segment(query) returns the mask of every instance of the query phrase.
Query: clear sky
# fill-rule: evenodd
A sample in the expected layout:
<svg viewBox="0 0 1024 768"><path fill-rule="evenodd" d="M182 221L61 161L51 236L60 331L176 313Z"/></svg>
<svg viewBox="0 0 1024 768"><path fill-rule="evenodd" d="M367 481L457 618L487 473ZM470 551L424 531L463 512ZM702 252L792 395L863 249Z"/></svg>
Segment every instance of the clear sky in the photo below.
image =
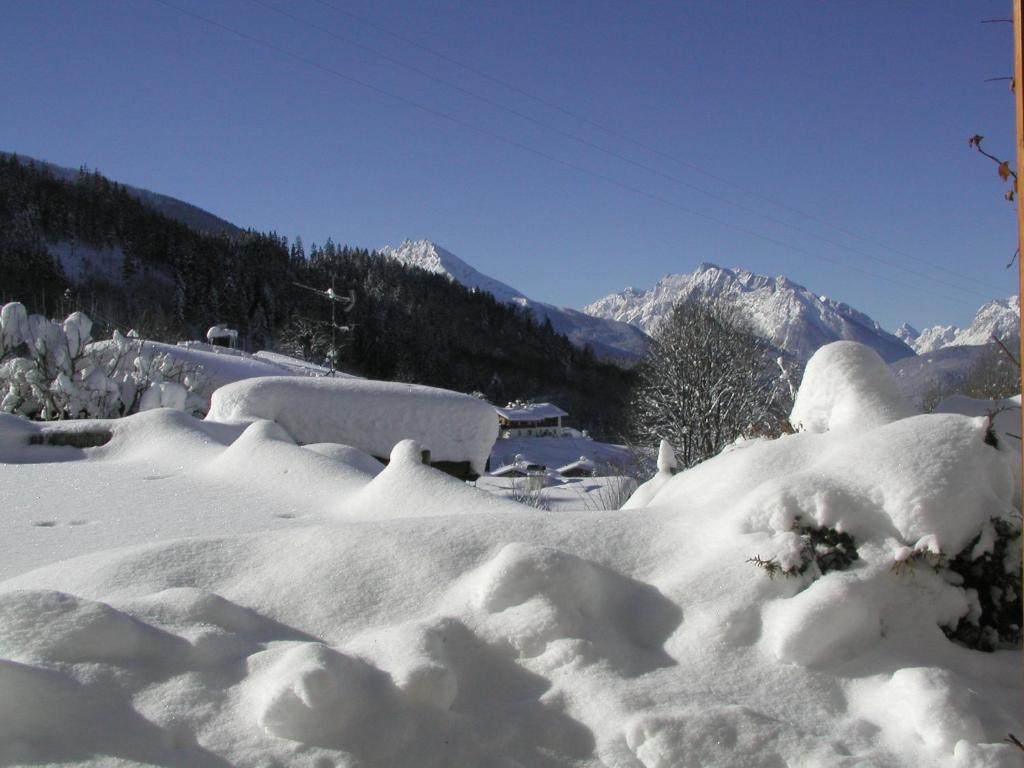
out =
<svg viewBox="0 0 1024 768"><path fill-rule="evenodd" d="M1013 150L1013 101L1006 81L984 82L1012 73L1011 25L980 22L1009 15L1010 2L929 0L551 1L485 2L362 0L0 0L0 148L75 167L85 164L115 179L187 200L236 223L313 242L334 241L373 248L411 238L432 238L480 270L539 299L574 308L628 285L647 288L668 272L689 271L703 261L783 275L862 310L892 330L899 322L967 324L982 301L1016 293L1016 271L1004 268L1016 246L1015 218L992 163L967 148L970 135L984 134L986 149L1007 157Z"/></svg>

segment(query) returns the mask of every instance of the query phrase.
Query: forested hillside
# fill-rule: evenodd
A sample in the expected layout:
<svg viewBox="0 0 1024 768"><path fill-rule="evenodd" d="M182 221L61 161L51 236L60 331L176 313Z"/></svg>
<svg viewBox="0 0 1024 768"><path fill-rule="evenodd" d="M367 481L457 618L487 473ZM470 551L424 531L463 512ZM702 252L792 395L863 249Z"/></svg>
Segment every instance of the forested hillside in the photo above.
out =
<svg viewBox="0 0 1024 768"><path fill-rule="evenodd" d="M607 437L616 433L631 373L600 361L517 308L418 269L409 268L361 249L327 243L306 253L300 239L290 243L278 234L247 231L235 237L197 232L146 205L120 185L95 172L81 172L74 181L58 178L43 167L0 156L0 302L20 300L32 311L56 316L80 308L104 330L135 328L145 337L168 341L202 337L207 327L219 323L239 330L240 345L248 349L282 349L320 361L330 345L330 303L300 285L356 292L355 309L338 319L352 330L341 335L340 367L372 377L408 381L486 394L494 403L514 398L553 399L572 414L572 422Z"/></svg>

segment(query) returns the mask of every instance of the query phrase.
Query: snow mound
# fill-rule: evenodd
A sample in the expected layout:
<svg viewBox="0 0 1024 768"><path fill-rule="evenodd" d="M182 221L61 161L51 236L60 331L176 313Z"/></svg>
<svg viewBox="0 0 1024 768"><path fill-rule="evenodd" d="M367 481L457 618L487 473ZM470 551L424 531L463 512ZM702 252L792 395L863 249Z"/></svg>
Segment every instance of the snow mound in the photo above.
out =
<svg viewBox="0 0 1024 768"><path fill-rule="evenodd" d="M1020 758L1003 738L1019 731L1020 655L1010 610L1019 584L1019 450L982 415L930 414L893 420L872 396L873 367L854 351L841 357L862 380L861 390L804 383L822 408L825 430L740 442L713 459L674 475L670 447L661 451L658 483L646 486L628 511L547 512L496 498L422 464L425 443L404 437L389 445L384 469L359 439L306 433L358 415L363 401L347 402L335 384L256 391L252 401L281 421L246 414L245 423L228 424L161 409L118 420L49 425L46 430L107 430L110 442L90 448L31 444L40 426L0 417L0 472L6 526L0 554L0 764L392 766L396 768L754 766L1007 768ZM993 653L964 648L980 635Z"/></svg>
<svg viewBox="0 0 1024 768"><path fill-rule="evenodd" d="M719 768L777 768L784 765L846 765L843 755L803 733L789 724L745 707L734 705L712 705L638 717L628 724L625 736L628 747L644 768L705 768L710 765ZM803 753L801 762L788 763L783 754Z"/></svg>
<svg viewBox="0 0 1024 768"><path fill-rule="evenodd" d="M535 657L548 654L554 664L607 662L629 674L670 663L661 651L661 645L682 618L679 609L649 585L641 584L591 562L556 549L512 542L476 571L468 575L458 592L474 616L474 624L486 638L510 649L519 657Z"/></svg>
<svg viewBox="0 0 1024 768"><path fill-rule="evenodd" d="M271 735L320 746L333 747L384 761L403 746L401 715L396 689L388 676L365 661L345 654L320 643L300 643L270 650L250 658L250 673L257 672L248 682L255 705L257 723ZM376 727L382 721L390 724L386 732Z"/></svg>
<svg viewBox="0 0 1024 768"><path fill-rule="evenodd" d="M858 342L840 341L821 347L808 361L789 421L799 429L815 432L852 428L867 429L908 416L910 412L889 369L876 351Z"/></svg>
<svg viewBox="0 0 1024 768"><path fill-rule="evenodd" d="M951 754L958 741L979 742L983 740L983 730L975 713L979 709L975 694L949 671L935 668L909 667L898 670L890 676L859 681L852 689L853 709L878 725L886 736L898 740L908 736L919 739L928 746Z"/></svg>
<svg viewBox="0 0 1024 768"><path fill-rule="evenodd" d="M451 391L411 384L336 378L267 377L228 384L214 392L208 419L212 421L239 422L266 419L278 423L300 444L331 442L352 445L378 457L387 456L402 439L415 439L430 451L432 461L469 461L475 473L482 474L488 457L498 434L498 422L492 407L479 399Z"/></svg>
<svg viewBox="0 0 1024 768"><path fill-rule="evenodd" d="M423 464L423 446L415 440L402 440L392 449L388 465L368 483L341 503L340 512L344 517L359 519L444 516L489 512L512 513L522 511L520 506L467 484ZM410 494L409 487L416 487L420 493Z"/></svg>
<svg viewBox="0 0 1024 768"><path fill-rule="evenodd" d="M17 661L36 660L72 662L156 658L174 651L176 644L170 638L108 605L49 590L27 590L0 594L0 655Z"/></svg>
<svg viewBox="0 0 1024 768"><path fill-rule="evenodd" d="M789 600L779 601L770 607L765 618L765 635L774 654L782 661L810 666L829 661L853 657L876 642L882 634L881 611L884 603L871 594L869 587L854 574L840 574L831 579L822 579Z"/></svg>
<svg viewBox="0 0 1024 768"><path fill-rule="evenodd" d="M630 497L623 506L623 509L635 509L647 506L650 502L677 471L677 462L673 448L667 440L662 439L659 448L657 463L657 471L653 477L641 485Z"/></svg>

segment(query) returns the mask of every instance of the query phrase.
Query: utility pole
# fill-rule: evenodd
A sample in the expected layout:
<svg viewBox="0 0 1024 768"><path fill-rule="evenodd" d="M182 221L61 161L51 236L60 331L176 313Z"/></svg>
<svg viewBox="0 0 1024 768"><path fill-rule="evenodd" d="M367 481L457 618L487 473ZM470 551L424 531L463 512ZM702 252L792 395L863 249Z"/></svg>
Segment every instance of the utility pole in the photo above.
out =
<svg viewBox="0 0 1024 768"><path fill-rule="evenodd" d="M1014 109L1017 125L1017 177L1014 184L1020 185L1024 176L1024 0L1013 0L1014 12ZM1024 189L1014 189L1014 198L1017 202L1017 299L1024 298L1024 269L1020 264L1024 257L1024 203L1021 199L1024 195ZM1024 392L1024 324L1022 322L1017 357L1021 365L1021 387ZM1024 408L1021 408L1021 429L1020 434L1024 436ZM1024 477L1024 451L1021 451L1021 476ZM1022 321L1024 321L1024 311L1021 311Z"/></svg>
<svg viewBox="0 0 1024 768"><path fill-rule="evenodd" d="M1024 0L1012 0L1013 9L1014 63L1013 83L1014 87L1016 135L1016 169L1017 173L1015 184L1019 185L1024 177ZM1024 298L1024 268L1021 263L1024 258L1024 203L1022 199L1023 189L1015 189L1018 218L1018 299ZM1024 391L1024 322L1021 323L1019 334L1018 360L1021 365L1022 391ZM1024 408L1021 408L1021 430L1019 434L1024 435ZM1024 479L1024 450L1022 450L1021 470ZM1022 312L1022 321L1024 321L1024 310Z"/></svg>
<svg viewBox="0 0 1024 768"><path fill-rule="evenodd" d="M337 325L336 308L340 305L343 312L348 313L354 308L356 300L355 291L350 289L347 295L337 293L334 286L334 278L332 274L331 285L327 290L321 290L298 283L292 283L296 286L312 292L331 302L331 347L328 354L328 361L330 368L328 376L334 376L337 371L336 365L339 354L337 343L337 332L349 333L352 329L351 325L341 326Z"/></svg>

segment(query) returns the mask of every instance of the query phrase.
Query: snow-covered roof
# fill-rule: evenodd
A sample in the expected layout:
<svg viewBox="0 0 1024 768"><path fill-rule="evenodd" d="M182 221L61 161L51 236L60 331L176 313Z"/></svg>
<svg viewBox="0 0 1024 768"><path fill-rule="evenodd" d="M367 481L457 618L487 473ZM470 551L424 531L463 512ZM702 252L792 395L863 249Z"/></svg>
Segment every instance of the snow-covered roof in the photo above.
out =
<svg viewBox="0 0 1024 768"><path fill-rule="evenodd" d="M590 471L596 471L596 466L594 462L585 456L580 456L579 459L564 466L557 469L556 471L561 474L574 470L579 469Z"/></svg>
<svg viewBox="0 0 1024 768"><path fill-rule="evenodd" d="M498 413L511 421L533 421L564 416L569 414L551 403L529 403L515 402L503 407L494 407Z"/></svg>
<svg viewBox="0 0 1024 768"><path fill-rule="evenodd" d="M498 425L489 406L477 398L451 391L418 385L350 378L282 376L273 376L234 382L213 393L208 420L232 423L265 419L278 422L296 442L304 444L328 442L351 445L378 457L386 457L401 440L414 439L431 452L432 461L470 461L475 473L482 474L498 432Z"/></svg>
<svg viewBox="0 0 1024 768"><path fill-rule="evenodd" d="M238 334L237 330L218 325L215 325L207 330L207 339L212 340L218 338L222 338L237 339Z"/></svg>
<svg viewBox="0 0 1024 768"><path fill-rule="evenodd" d="M531 472L542 472L546 470L545 465L517 455L516 459L510 463L493 470L490 474L498 477L515 473L528 474Z"/></svg>

